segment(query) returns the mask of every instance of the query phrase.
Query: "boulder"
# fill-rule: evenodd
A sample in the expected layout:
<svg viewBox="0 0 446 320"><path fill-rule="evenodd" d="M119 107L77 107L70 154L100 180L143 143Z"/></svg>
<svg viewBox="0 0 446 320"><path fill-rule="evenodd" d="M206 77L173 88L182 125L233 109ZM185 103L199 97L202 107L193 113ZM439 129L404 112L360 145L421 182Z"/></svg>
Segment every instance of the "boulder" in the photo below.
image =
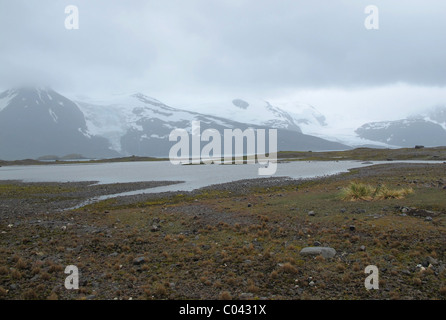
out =
<svg viewBox="0 0 446 320"><path fill-rule="evenodd" d="M307 248L303 248L300 252L300 255L305 256L314 256L321 255L325 258L333 258L336 254L336 250L332 248L328 247L305 247Z"/></svg>

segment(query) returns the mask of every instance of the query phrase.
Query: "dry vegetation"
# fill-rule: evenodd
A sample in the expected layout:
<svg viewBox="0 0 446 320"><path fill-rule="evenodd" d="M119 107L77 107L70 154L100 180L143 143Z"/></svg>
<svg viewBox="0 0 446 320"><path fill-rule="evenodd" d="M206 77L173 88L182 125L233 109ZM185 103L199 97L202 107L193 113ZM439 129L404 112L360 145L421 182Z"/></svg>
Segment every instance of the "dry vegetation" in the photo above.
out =
<svg viewBox="0 0 446 320"><path fill-rule="evenodd" d="M0 226L0 299L293 299L446 299L446 189L445 165L395 165L357 169L348 174L316 180L296 182L274 187L257 187L235 192L226 190L205 191L188 196L179 195L116 207L110 202L96 204L76 211L39 213L22 217L2 219ZM338 252L333 259L299 256L303 247L314 245L331 246ZM364 287L364 268L372 264L378 266L380 273L380 290L367 291ZM65 266L75 264L80 270L80 289L71 291L64 289ZM343 201L338 196L343 188L360 197L367 197L372 189L373 201Z"/></svg>
<svg viewBox="0 0 446 320"><path fill-rule="evenodd" d="M408 195L414 193L413 188L409 187L396 189L391 189L384 185L380 185L376 187L363 183L351 182L348 186L342 189L339 196L341 200L348 201L355 201L359 200L370 201L374 200L397 199L403 199Z"/></svg>

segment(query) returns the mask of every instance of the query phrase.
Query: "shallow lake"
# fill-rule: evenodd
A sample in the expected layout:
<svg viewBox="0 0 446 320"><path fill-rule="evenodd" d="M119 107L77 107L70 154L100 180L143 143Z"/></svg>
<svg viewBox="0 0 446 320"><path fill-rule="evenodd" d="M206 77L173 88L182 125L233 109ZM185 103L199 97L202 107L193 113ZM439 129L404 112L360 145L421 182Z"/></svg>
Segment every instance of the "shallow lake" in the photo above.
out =
<svg viewBox="0 0 446 320"><path fill-rule="evenodd" d="M10 166L0 167L0 180L22 180L26 182L60 182L97 181L101 184L149 181L184 181L184 183L129 192L122 195L171 191L189 191L211 185L246 179L262 178L267 177L258 175L259 164L241 165L174 165L167 161L157 162L132 162L89 164L40 165L24 166ZM292 161L277 164L277 170L273 177L288 177L298 179L309 178L346 172L350 169L371 165L362 161ZM397 162L429 163L443 163L440 161L399 161ZM394 163L398 161L374 161L373 164L388 163Z"/></svg>

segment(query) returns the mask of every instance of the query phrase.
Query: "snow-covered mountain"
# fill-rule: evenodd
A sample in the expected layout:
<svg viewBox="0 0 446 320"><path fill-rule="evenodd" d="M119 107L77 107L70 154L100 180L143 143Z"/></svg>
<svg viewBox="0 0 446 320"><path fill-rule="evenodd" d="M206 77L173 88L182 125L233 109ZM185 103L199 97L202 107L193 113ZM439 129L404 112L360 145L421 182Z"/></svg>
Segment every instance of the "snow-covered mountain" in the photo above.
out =
<svg viewBox="0 0 446 320"><path fill-rule="evenodd" d="M166 142L171 131L177 128L184 128L190 132L191 121L198 119L201 123L201 129L213 128L222 133L224 129L238 128L243 130L249 127L256 128L276 128L280 130L278 145L280 150L336 150L348 148L347 146L322 139L302 134L299 123L304 123L299 118L288 113L265 102L253 106L241 99L233 99L231 106L215 108L220 112L209 112L210 108L201 106L201 111L191 111L170 107L155 99L139 93L129 95L114 96L106 100L85 100L75 102L85 115L89 134L106 137L110 141L114 149L124 154L147 155L147 150L151 150L151 156L165 156L172 144ZM315 118L310 121L319 121L323 124L323 117L319 115L319 120Z"/></svg>
<svg viewBox="0 0 446 320"><path fill-rule="evenodd" d="M427 110L419 115L415 115L411 117L414 118L419 118L432 122L441 126L446 130L446 106L444 106L438 105Z"/></svg>
<svg viewBox="0 0 446 320"><path fill-rule="evenodd" d="M355 131L360 137L374 141L380 142L399 147L412 147L416 145L433 146L442 146L446 145L446 107L441 106L430 109L423 113L417 115L413 115L407 118L394 121L386 121L366 123Z"/></svg>
<svg viewBox="0 0 446 320"><path fill-rule="evenodd" d="M202 131L211 128L223 134L224 129L267 129L274 128L278 129L278 150L338 150L350 148L348 146L301 133L300 125L317 122L323 126L323 118L316 113L309 112L306 118L300 118L270 104L265 102L253 106L240 99L233 100L233 107L241 111L239 116L235 116L232 109L225 110L227 117L174 108L140 93L129 95L114 96L105 100L84 99L74 102L49 88L20 88L6 91L0 94L0 158L5 160L29 158L36 158L47 155L63 156L69 154L78 154L92 158L103 158L130 155L166 157L175 142L168 141L169 135L173 129L185 129L190 133L192 120L200 121ZM259 109L248 108L256 106Z"/></svg>
<svg viewBox="0 0 446 320"><path fill-rule="evenodd" d="M51 155L62 156L75 153L87 155L91 157L109 157L118 155L115 151L111 150L107 139L89 134L84 116L75 103L54 91L46 88L21 88L6 91L0 94L0 159L12 159L35 158L45 155Z"/></svg>
<svg viewBox="0 0 446 320"><path fill-rule="evenodd" d="M188 108L193 111L225 118L244 123L249 123L267 127L284 129L302 132L311 127L320 127L326 125L325 118L317 109L310 105L295 102L283 103L279 105L273 104L268 101L254 98L246 99L235 98L237 99L228 99L210 103L191 104ZM294 112L287 111L287 109Z"/></svg>

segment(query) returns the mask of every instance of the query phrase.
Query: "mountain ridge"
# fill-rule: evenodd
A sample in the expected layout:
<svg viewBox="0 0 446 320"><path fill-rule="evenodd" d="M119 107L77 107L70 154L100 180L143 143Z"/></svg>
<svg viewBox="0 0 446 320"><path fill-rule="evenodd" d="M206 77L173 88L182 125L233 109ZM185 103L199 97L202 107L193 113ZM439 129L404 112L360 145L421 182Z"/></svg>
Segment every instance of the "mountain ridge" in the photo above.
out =
<svg viewBox="0 0 446 320"><path fill-rule="evenodd" d="M166 157L173 143L168 141L168 136L173 129L181 128L190 131L191 121L200 121L202 130L213 128L222 133L224 129L248 129L273 128L278 129L278 150L340 150L349 149L347 145L303 134L290 115L272 106L267 107L278 116L269 123L263 124L243 123L230 119L172 107L141 93L118 97L114 97L108 101L73 101L49 88L21 88L8 90L0 94L0 159L36 158L47 155L63 156L67 154L81 154L89 158L113 157L130 155Z"/></svg>

